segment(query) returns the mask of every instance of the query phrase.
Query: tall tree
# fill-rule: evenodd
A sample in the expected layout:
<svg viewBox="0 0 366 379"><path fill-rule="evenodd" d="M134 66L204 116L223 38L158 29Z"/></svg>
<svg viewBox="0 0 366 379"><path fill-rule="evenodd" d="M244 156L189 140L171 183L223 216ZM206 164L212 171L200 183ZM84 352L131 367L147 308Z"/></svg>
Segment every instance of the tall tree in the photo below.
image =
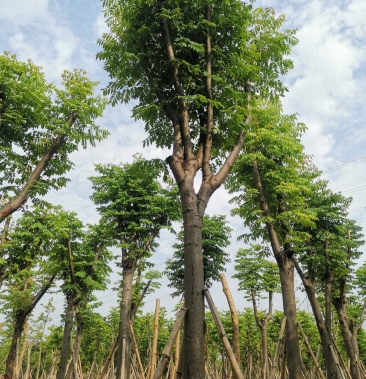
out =
<svg viewBox="0 0 366 379"><path fill-rule="evenodd" d="M306 200L310 192L310 186L312 178L318 175L309 163L309 159L304 153L300 138L305 126L297 122L295 115L283 115L280 104L263 102L257 108L252 110L253 117L250 131L247 136L246 153L241 155L229 183L230 192L238 194L231 200L239 206L232 212L243 217L244 225L251 229L244 237L248 241L252 239L260 239L270 242L273 254L278 265L280 277L284 312L287 319L286 326L287 364L291 378L301 378L301 357L298 336L296 316L296 305L294 281L294 244L305 241L308 237L308 233L294 226L313 227L316 216L307 206Z"/></svg>
<svg viewBox="0 0 366 379"><path fill-rule="evenodd" d="M282 31L284 16L276 17L272 8L254 9L252 5L236 0L230 2L201 0L192 2L169 0L160 1L104 0L105 14L110 31L99 41L103 49L98 55L112 79L106 91L111 97L112 104L138 100L132 115L144 121L148 137L145 143L172 149L172 154L167 161L174 175L180 194L184 224L184 249L185 305L187 309L185 321L183 378L202 379L205 375L204 300L203 296L204 272L202 253L202 220L210 197L222 184L229 173L244 143L244 132L250 122L250 104L254 102L256 97L276 97L285 91L279 77L292 67L292 62L284 57L296 42L293 31ZM196 190L194 183L197 174L202 169L202 176Z"/></svg>
<svg viewBox="0 0 366 379"><path fill-rule="evenodd" d="M133 282L134 274L138 265L146 262L158 245L157 240L163 227L171 229L171 222L180 218L180 214L177 199L177 193L168 187L164 188L158 180L160 170L155 166L147 163L142 157L137 156L132 164L117 165L97 165L96 170L99 176L91 177L94 191L92 198L108 226L109 232L114 241L115 246L120 247L122 253L121 260L122 276L121 289L122 295L120 309L120 325L118 338L117 361L117 379L129 379L130 367L130 339L129 324L132 316Z"/></svg>
<svg viewBox="0 0 366 379"><path fill-rule="evenodd" d="M0 223L24 204L29 197L35 198L46 193L52 188L59 188L65 185L67 180L64 176L66 172L70 170L73 164L70 159L70 154L75 151L81 146L85 148L107 137L108 132L99 128L95 123L96 119L101 116L106 104L106 100L94 94L94 87L98 84L89 80L84 70L65 71L62 75L63 88L58 88L52 83L47 83L41 68L30 62L21 62L17 60L15 55L5 54L0 56L0 199L6 200L0 206Z"/></svg>

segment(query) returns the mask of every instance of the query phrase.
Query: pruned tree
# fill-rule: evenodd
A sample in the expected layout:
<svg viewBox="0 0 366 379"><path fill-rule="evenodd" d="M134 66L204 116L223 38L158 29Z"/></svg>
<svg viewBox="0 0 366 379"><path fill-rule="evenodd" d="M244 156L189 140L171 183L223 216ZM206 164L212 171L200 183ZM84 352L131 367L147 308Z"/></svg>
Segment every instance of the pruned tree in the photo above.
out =
<svg viewBox="0 0 366 379"><path fill-rule="evenodd" d="M298 338L296 315L296 305L294 281L295 253L294 246L299 243L303 243L309 236L304 227L310 228L315 226L316 215L307 205L307 197L310 193L311 182L318 174L311 164L310 160L304 153L300 137L305 128L303 124L297 122L295 115L283 115L280 103L274 103L262 102L257 108L252 110L252 120L250 130L247 135L246 152L241 155L228 185L230 192L236 194L232 200L237 206L232 212L242 217L244 223L250 230L242 236L247 241L259 239L270 243L273 255L278 265L280 278L284 313L287 319L286 328L287 363L290 376L297 379L302 377L301 368L301 355Z"/></svg>
<svg viewBox="0 0 366 379"><path fill-rule="evenodd" d="M133 110L134 117L143 120L148 136L145 143L170 148L173 152L167 159L179 189L184 223L184 249L185 305L187 309L185 321L183 378L205 378L204 300L203 296L204 272L202 253L202 221L208 202L212 195L223 183L232 168L244 142L245 131L251 119L250 109L257 97L275 98L284 93L285 89L279 78L292 67L292 62L284 57L296 42L293 31L281 31L284 16L276 17L272 8L254 9L252 5L236 0L228 2L216 1L158 1L104 0L106 21L110 29L99 42L103 49L98 55L112 79L105 92L110 95L112 104L137 100ZM194 181L199 171L203 173L195 189Z"/></svg>
<svg viewBox="0 0 366 379"><path fill-rule="evenodd" d="M132 304L133 296L133 280L136 269L144 265L158 245L157 240L162 229L167 228L171 230L172 222L180 218L179 205L176 191L171 190L170 186L165 187L158 181L159 175L158 166L149 164L141 156L137 156L133 163L120 165L97 165L96 170L99 175L89 178L92 182L94 191L92 198L104 220L108 226L109 234L113 240L113 244L121 249L121 262L122 276L121 287L120 322L118 337L117 360L117 378L129 378L131 357L129 324L131 320L133 308Z"/></svg>

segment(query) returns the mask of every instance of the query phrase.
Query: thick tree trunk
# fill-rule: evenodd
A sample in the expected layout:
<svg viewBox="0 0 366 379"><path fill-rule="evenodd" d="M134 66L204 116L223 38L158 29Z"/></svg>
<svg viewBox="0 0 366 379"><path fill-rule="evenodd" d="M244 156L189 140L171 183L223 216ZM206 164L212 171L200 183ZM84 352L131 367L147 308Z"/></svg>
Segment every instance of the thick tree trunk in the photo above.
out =
<svg viewBox="0 0 366 379"><path fill-rule="evenodd" d="M69 291L66 295L67 304L65 314L65 319L63 339L62 343L60 359L56 379L64 379L66 374L67 366L69 355L71 336L73 327L73 323L75 311L74 302L74 295L72 291Z"/></svg>
<svg viewBox="0 0 366 379"><path fill-rule="evenodd" d="M183 355L183 379L205 379L205 322L204 297L203 293L204 285L204 274L202 244L202 222L203 214L199 214L197 207L197 198L193 186L193 177L192 182L187 189L183 188L181 191L184 225L184 292L185 306L187 309L184 326Z"/></svg>
<svg viewBox="0 0 366 379"><path fill-rule="evenodd" d="M135 264L133 259L129 260L127 251L122 251L122 258L123 275L122 284L122 298L120 308L120 321L117 351L117 364L116 379L128 379L130 375L131 353L131 342L129 329L129 325L131 314L133 279Z"/></svg>
<svg viewBox="0 0 366 379"><path fill-rule="evenodd" d="M26 319L26 317L23 312L16 314L14 325L13 335L11 344L6 361L6 365L4 378L11 379L15 378L14 373L15 375L15 364L17 353L19 343L23 330Z"/></svg>
<svg viewBox="0 0 366 379"><path fill-rule="evenodd" d="M330 350L330 346L332 343L331 338L320 308L315 292L315 283L309 277L305 278L304 274L297 262L295 262L296 268L299 275L301 279L309 301L311 306L320 337L321 341L322 351L326 369L327 379L334 379L339 378L336 362L334 360Z"/></svg>

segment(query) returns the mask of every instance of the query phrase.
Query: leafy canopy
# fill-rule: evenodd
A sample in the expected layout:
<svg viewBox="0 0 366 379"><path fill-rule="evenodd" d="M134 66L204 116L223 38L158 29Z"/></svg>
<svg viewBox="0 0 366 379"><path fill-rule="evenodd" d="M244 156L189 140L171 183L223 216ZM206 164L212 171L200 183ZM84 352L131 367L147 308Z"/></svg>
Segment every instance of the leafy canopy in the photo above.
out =
<svg viewBox="0 0 366 379"><path fill-rule="evenodd" d="M280 81L280 76L292 68L292 62L286 58L296 41L293 30L282 31L284 16L276 17L272 8L260 9L239 0L220 1L152 0L103 0L106 22L110 29L99 42L103 50L96 56L104 62L104 67L112 79L105 91L110 96L112 104L137 100L133 113L135 117L144 121L148 137L145 143L153 143L160 147L171 147L173 139L171 123L174 114L180 114L182 101L188 109L190 132L194 148L198 148L207 124L206 105L211 104L215 110L214 156L227 147L231 148L248 112L246 85L251 82L253 97L274 98L283 94L286 89ZM210 55L212 66L212 98L208 95L205 82L208 75L206 64L206 41L209 29L213 46ZM167 48L174 49L174 59L168 59ZM171 43L167 42L163 29L167 26ZM211 10L211 20L205 15L208 6ZM176 73L179 77L179 85L173 77Z"/></svg>
<svg viewBox="0 0 366 379"><path fill-rule="evenodd" d="M141 156L136 156L134 162L120 165L96 165L96 170L99 175L90 178L94 191L92 198L107 225L110 236L119 246L127 250L137 258L149 256L156 246L155 238L159 236L160 230L164 228L171 229L172 221L180 219L180 210L178 201L177 192L169 187L165 187L158 181L159 173L157 166L148 164Z"/></svg>
<svg viewBox="0 0 366 379"><path fill-rule="evenodd" d="M94 94L95 87L98 83L90 81L83 70L65 71L62 75L62 82L63 88L58 88L52 83L47 83L41 68L30 61L24 62L19 62L14 54L6 53L0 56L0 195L9 199L19 192L19 187L24 185L36 165L53 144L57 137L61 137L65 141L57 152L57 158L49 161L41 179L33 186L30 194L33 198L40 194L44 194L51 188L60 188L66 184L65 174L73 165L69 155L81 146L85 148L107 137L108 132L99 128L95 123L96 119L101 116L106 104L106 99ZM77 118L73 123L67 122L71 115Z"/></svg>
<svg viewBox="0 0 366 379"><path fill-rule="evenodd" d="M253 109L253 119L248 132L244 150L239 158L227 185L229 192L235 194L231 202L237 205L232 212L243 218L244 225L250 228L248 233L241 237L246 240L257 239L268 240L266 223L273 223L281 244L303 242L309 236L305 228L311 228L315 226L316 214L307 204L307 199L311 192L311 183L314 178L318 177L319 173L312 165L310 159L304 152L304 148L300 141L300 137L305 129L304 125L297 122L295 115L283 115L280 103L276 102L263 102ZM267 215L263 213L253 170L254 164L258 167L263 193L269 208Z"/></svg>
<svg viewBox="0 0 366 379"><path fill-rule="evenodd" d="M265 258L269 255L268 249L259 245L251 245L250 248L244 249L239 249L236 255L235 264L235 269L236 273L232 277L239 279L239 290L245 291L247 299L251 300L253 296L256 297L263 297L263 292L267 293L276 293L280 292L280 282L278 268L276 263Z"/></svg>

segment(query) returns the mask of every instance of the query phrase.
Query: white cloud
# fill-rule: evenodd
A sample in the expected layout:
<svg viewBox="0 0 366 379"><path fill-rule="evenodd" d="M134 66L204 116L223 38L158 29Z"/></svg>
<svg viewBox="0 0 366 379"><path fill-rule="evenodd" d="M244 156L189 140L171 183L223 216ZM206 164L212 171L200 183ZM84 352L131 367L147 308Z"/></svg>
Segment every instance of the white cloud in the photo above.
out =
<svg viewBox="0 0 366 379"><path fill-rule="evenodd" d="M94 32L97 38L98 38L102 37L103 33L107 33L109 30L109 29L105 21L105 19L103 15L103 13L99 13L93 25Z"/></svg>
<svg viewBox="0 0 366 379"><path fill-rule="evenodd" d="M28 24L32 22L42 22L47 15L48 8L49 4L49 0L33 0L29 1L19 0L11 0L11 5L9 1L4 1L0 2L0 20L11 20L19 25L24 25Z"/></svg>

